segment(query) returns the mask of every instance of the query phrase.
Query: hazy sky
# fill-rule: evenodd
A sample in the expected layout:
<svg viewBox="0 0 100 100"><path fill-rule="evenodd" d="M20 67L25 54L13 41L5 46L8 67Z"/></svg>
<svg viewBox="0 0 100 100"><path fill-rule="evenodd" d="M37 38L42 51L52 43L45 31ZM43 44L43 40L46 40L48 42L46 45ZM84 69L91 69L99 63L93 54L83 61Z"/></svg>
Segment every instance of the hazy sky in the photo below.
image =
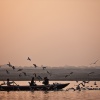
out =
<svg viewBox="0 0 100 100"><path fill-rule="evenodd" d="M34 63L38 65L57 66L74 65L75 66L88 65L92 62L97 61L95 60L100 59L100 0L0 0L0 64L6 64L9 60L13 65L30 66ZM28 55L32 60L31 62L27 61L27 60ZM100 61L98 61L96 65L100 65Z"/></svg>

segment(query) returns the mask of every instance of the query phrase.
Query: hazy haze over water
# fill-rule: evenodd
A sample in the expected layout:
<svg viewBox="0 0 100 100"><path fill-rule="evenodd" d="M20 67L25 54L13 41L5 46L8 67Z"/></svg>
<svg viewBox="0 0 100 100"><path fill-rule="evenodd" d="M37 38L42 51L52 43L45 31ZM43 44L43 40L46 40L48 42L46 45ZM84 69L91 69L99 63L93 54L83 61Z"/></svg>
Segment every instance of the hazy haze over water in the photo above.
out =
<svg viewBox="0 0 100 100"><path fill-rule="evenodd" d="M77 66L84 65L89 65L90 63L95 61L100 58L100 0L0 0L0 65L5 64L9 61L14 65L19 66L19 65L23 66L27 65L29 66L35 63L38 65L58 66L71 65ZM32 59L32 62L29 62L26 60L28 56ZM100 65L100 61L96 63L98 64L96 65Z"/></svg>

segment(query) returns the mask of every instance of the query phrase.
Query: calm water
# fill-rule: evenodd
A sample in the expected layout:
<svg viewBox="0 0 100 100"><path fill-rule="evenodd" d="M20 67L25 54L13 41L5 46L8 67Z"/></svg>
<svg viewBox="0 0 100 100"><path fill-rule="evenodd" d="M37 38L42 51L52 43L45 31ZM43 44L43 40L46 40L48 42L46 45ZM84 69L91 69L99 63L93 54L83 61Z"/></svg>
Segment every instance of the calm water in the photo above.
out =
<svg viewBox="0 0 100 100"><path fill-rule="evenodd" d="M76 87L77 84L81 82L76 83L78 82L73 81L69 82L69 81L67 82L71 84L70 85L62 90L63 91L47 91L49 92L41 91L33 91L35 92L29 91L14 91L16 92L12 91L10 92L0 91L0 100L100 100L100 90L89 90L75 91L71 90L67 91L65 90L72 87ZM16 81L17 84L21 85L25 84L23 85L28 85L28 81ZM92 86L92 88L94 87L95 89L96 85L95 86L93 81L88 84L85 84L90 87ZM65 81L56 81L59 83L68 83ZM100 81L95 82L97 83L98 87L100 87ZM42 82L37 82L37 84L42 84ZM49 82L52 83L54 83L54 81ZM2 83L1 81L0 83Z"/></svg>

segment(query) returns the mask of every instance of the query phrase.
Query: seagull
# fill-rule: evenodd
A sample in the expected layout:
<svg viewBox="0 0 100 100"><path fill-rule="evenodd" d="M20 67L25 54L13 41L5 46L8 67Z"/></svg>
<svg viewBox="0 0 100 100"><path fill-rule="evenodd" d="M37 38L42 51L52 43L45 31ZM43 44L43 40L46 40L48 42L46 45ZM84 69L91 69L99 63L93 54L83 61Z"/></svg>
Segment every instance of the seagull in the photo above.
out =
<svg viewBox="0 0 100 100"><path fill-rule="evenodd" d="M8 70L5 71L7 72L5 73L10 74Z"/></svg>
<svg viewBox="0 0 100 100"><path fill-rule="evenodd" d="M31 60L28 56L27 60L31 61Z"/></svg>
<svg viewBox="0 0 100 100"><path fill-rule="evenodd" d="M42 79L42 77L41 76L37 76L37 78L39 81L39 83Z"/></svg>
<svg viewBox="0 0 100 100"><path fill-rule="evenodd" d="M87 74L89 75L88 76L94 73L95 72L91 72Z"/></svg>
<svg viewBox="0 0 100 100"><path fill-rule="evenodd" d="M89 65L91 65L96 64L99 60L99 59L94 62Z"/></svg>
<svg viewBox="0 0 100 100"><path fill-rule="evenodd" d="M19 76L20 77L23 75L20 73Z"/></svg>
<svg viewBox="0 0 100 100"><path fill-rule="evenodd" d="M73 72L69 73L72 74L73 74Z"/></svg>
<svg viewBox="0 0 100 100"><path fill-rule="evenodd" d="M69 76L71 75L65 75L65 78Z"/></svg>
<svg viewBox="0 0 100 100"><path fill-rule="evenodd" d="M65 75L65 78L71 75L72 74L74 73L72 72L71 72L67 75Z"/></svg>
<svg viewBox="0 0 100 100"><path fill-rule="evenodd" d="M42 81L42 77L40 76L37 77L40 78Z"/></svg>
<svg viewBox="0 0 100 100"><path fill-rule="evenodd" d="M22 71L24 69L19 69L16 71Z"/></svg>
<svg viewBox="0 0 100 100"><path fill-rule="evenodd" d="M33 64L35 68L38 67L36 64Z"/></svg>
<svg viewBox="0 0 100 100"><path fill-rule="evenodd" d="M26 76L27 76L26 72L21 72Z"/></svg>
<svg viewBox="0 0 100 100"><path fill-rule="evenodd" d="M15 66L12 66L13 71L15 68Z"/></svg>
<svg viewBox="0 0 100 100"><path fill-rule="evenodd" d="M12 67L11 63L9 62L7 65L10 67Z"/></svg>
<svg viewBox="0 0 100 100"><path fill-rule="evenodd" d="M51 77L51 74L48 70L47 72Z"/></svg>

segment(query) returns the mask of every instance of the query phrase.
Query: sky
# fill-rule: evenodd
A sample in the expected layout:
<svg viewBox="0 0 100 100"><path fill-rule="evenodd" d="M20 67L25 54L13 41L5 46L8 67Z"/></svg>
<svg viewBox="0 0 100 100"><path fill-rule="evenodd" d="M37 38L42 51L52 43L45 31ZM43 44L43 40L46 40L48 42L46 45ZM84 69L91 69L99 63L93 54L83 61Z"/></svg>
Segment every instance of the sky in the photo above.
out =
<svg viewBox="0 0 100 100"><path fill-rule="evenodd" d="M51 66L88 66L93 62L94 62L99 59L100 59L100 0L0 0L0 65L6 64L9 62L14 65L19 66L30 66L34 63L40 66L42 65ZM99 61L95 64L100 67L100 61ZM27 61L27 57L31 57L31 61Z"/></svg>

